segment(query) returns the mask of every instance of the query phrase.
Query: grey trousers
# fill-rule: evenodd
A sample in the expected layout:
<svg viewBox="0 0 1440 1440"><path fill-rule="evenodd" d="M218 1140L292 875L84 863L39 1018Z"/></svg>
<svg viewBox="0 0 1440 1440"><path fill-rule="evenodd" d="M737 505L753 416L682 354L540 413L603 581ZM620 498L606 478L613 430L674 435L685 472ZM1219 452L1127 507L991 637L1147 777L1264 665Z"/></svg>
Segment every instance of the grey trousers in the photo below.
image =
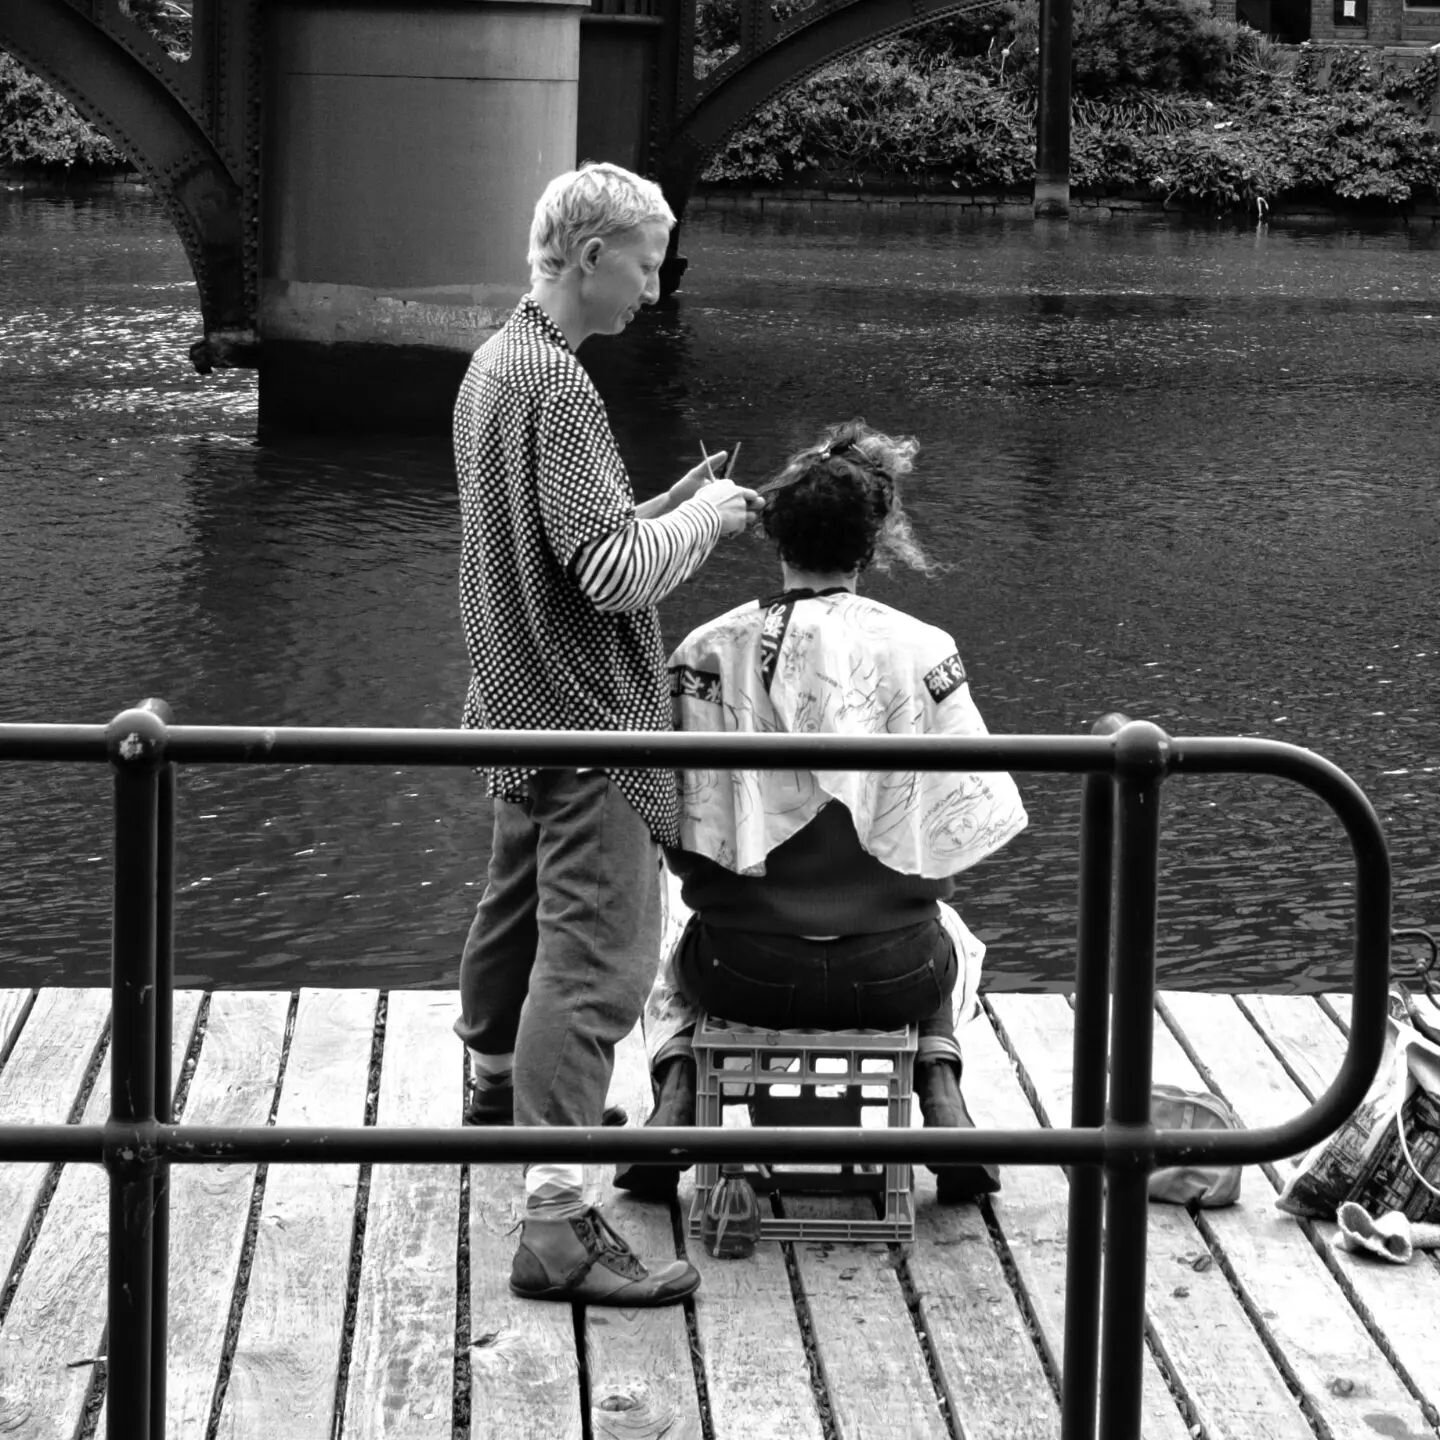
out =
<svg viewBox="0 0 1440 1440"><path fill-rule="evenodd" d="M463 948L459 981L462 1014L453 1028L469 1048L485 1054L514 1053L515 1124L599 1125L618 1043L636 1024L654 976L660 936L659 852L647 825L603 771L539 771L524 802L497 800L487 884Z"/></svg>

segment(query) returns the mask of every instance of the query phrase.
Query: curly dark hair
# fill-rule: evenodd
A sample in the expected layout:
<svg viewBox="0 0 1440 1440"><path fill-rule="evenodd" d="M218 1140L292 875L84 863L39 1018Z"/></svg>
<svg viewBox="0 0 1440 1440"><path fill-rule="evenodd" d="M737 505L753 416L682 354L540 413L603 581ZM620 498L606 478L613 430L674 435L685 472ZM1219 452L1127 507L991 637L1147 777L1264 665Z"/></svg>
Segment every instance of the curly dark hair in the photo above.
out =
<svg viewBox="0 0 1440 1440"><path fill-rule="evenodd" d="M778 475L760 489L766 503L760 520L765 533L776 544L782 559L793 567L816 574L862 572L872 564L884 571L894 559L926 573L931 566L913 538L895 481L913 468L913 458L919 447L914 438L887 436L857 419L828 429L819 443L794 454Z"/></svg>

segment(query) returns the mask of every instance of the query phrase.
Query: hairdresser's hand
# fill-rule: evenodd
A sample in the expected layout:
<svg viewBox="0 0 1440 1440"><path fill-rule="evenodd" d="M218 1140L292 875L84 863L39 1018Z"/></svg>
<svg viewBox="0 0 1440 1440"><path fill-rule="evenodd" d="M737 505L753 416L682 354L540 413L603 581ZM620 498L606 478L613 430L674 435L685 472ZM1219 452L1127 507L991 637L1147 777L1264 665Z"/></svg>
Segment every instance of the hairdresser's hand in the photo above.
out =
<svg viewBox="0 0 1440 1440"><path fill-rule="evenodd" d="M736 534L745 531L751 516L751 502L760 500L754 491L740 486L729 480L717 480L703 487L703 498L720 512L722 535Z"/></svg>
<svg viewBox="0 0 1440 1440"><path fill-rule="evenodd" d="M719 483L729 451L719 450L710 455L707 460L692 469L671 487L668 493L672 508L691 498L702 489L714 483Z"/></svg>
<svg viewBox="0 0 1440 1440"><path fill-rule="evenodd" d="M692 498L709 485L716 482L729 452L721 450L710 457L708 465L704 462L692 469L668 489L653 497L636 505L635 514L642 519L655 519L668 513Z"/></svg>

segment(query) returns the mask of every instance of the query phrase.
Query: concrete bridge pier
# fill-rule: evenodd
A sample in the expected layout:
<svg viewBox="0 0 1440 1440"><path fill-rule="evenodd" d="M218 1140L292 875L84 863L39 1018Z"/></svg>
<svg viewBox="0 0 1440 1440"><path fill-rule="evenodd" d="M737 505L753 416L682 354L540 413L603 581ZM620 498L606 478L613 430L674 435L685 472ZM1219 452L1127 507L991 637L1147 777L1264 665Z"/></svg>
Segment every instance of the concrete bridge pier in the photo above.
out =
<svg viewBox="0 0 1440 1440"><path fill-rule="evenodd" d="M691 165L678 165L657 141L670 127L676 105L676 79L682 63L682 34L687 45L693 40L693 14L678 0L602 0L581 17L577 161L606 160L657 179L681 224L675 226L660 274L662 297L677 291L688 262L679 252L684 210L701 166L698 156Z"/></svg>
<svg viewBox="0 0 1440 1440"><path fill-rule="evenodd" d="M260 425L271 429L426 428L445 422L469 354L500 324L529 284L525 255L533 203L550 177L575 165L581 4L571 0L453 0L402 9L322 0L284 0L266 7L260 275Z"/></svg>

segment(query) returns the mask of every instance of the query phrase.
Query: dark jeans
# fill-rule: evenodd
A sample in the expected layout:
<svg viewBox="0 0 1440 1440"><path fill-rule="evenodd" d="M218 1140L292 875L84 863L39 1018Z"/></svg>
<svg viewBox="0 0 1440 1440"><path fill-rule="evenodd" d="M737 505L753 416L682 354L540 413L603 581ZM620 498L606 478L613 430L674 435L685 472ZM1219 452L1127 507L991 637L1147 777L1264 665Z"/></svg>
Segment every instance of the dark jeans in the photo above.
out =
<svg viewBox="0 0 1440 1440"><path fill-rule="evenodd" d="M711 1013L739 1023L768 1028L895 1029L916 1021L920 1036L955 1038L951 999L959 968L954 947L937 919L896 931L826 940L707 927L696 917L690 921L676 959L677 980L687 999Z"/></svg>
<svg viewBox="0 0 1440 1440"><path fill-rule="evenodd" d="M496 801L489 877L463 949L459 983L462 1013L454 1029L470 1048L488 1055L514 1054L515 1124L599 1125L613 1065L614 1047L635 1026L654 974L660 933L658 849L645 822L603 771L543 771L532 777L526 802Z"/></svg>

